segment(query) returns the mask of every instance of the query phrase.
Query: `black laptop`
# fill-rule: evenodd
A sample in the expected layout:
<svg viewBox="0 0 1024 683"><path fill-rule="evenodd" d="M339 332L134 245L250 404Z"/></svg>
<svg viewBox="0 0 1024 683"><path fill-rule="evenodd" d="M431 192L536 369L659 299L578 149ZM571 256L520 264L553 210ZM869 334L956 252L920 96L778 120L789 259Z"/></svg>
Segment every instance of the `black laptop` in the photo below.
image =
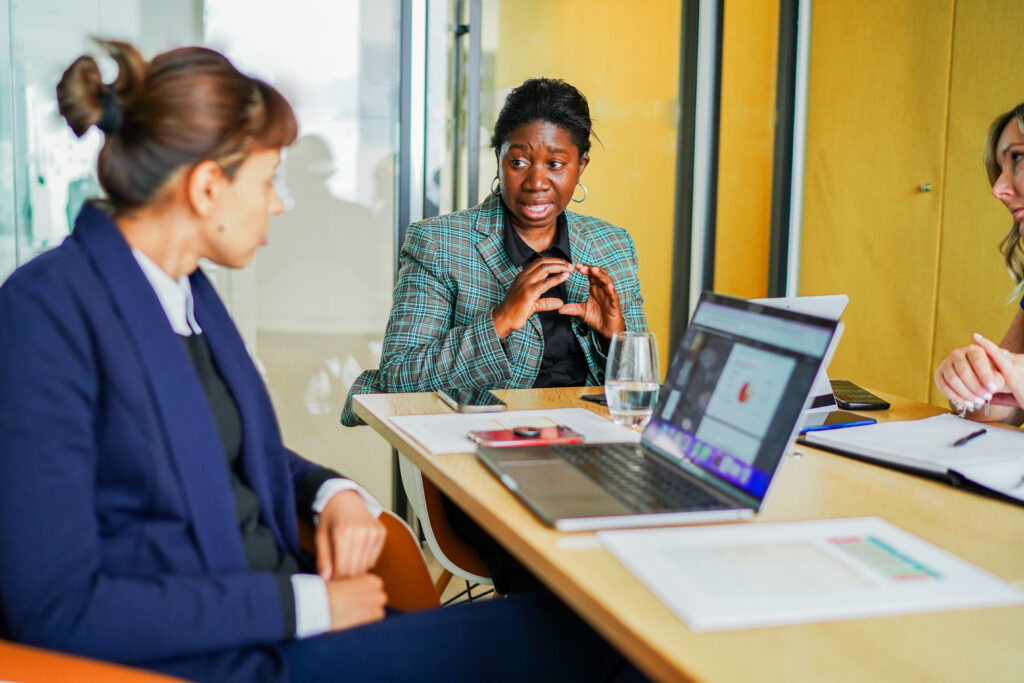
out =
<svg viewBox="0 0 1024 683"><path fill-rule="evenodd" d="M802 409L809 403L811 386L821 366L826 365L841 332L841 322L707 292L703 294L672 361L652 417L639 444L586 444L506 448L478 447L478 458L544 522L562 531L637 526L649 526L735 520L750 517L761 508L782 457L794 441Z"/></svg>

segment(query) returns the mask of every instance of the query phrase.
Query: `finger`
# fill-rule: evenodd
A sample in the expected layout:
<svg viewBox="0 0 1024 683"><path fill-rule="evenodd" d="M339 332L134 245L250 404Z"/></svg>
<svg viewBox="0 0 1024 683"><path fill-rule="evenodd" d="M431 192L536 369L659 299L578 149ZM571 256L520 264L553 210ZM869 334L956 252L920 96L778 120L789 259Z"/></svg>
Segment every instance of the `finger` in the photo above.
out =
<svg viewBox="0 0 1024 683"><path fill-rule="evenodd" d="M603 287L604 291L608 296L611 301L613 301L616 306L618 306L619 299L617 293L614 283L609 277L608 280L603 283Z"/></svg>
<svg viewBox="0 0 1024 683"><path fill-rule="evenodd" d="M531 284L528 286L527 291L533 296L538 297L564 282L569 277L569 273L560 273Z"/></svg>
<svg viewBox="0 0 1024 683"><path fill-rule="evenodd" d="M566 304L557 309L560 314L580 317L584 316L586 309L585 303L571 303L570 304Z"/></svg>
<svg viewBox="0 0 1024 683"><path fill-rule="evenodd" d="M370 527L364 556L362 561L364 573L370 571L375 565L383 547L385 532L382 524L375 524Z"/></svg>
<svg viewBox="0 0 1024 683"><path fill-rule="evenodd" d="M534 303L534 308L535 312L539 312L550 311L559 309L565 305L562 299L551 297L538 298Z"/></svg>
<svg viewBox="0 0 1024 683"><path fill-rule="evenodd" d="M989 360L995 365L999 372L1005 376L1012 372L1014 367L1013 356L1006 350L1001 348L993 342L989 340L979 333L975 333L974 338L977 343L985 352Z"/></svg>
<svg viewBox="0 0 1024 683"><path fill-rule="evenodd" d="M614 290L614 282L610 275L606 270L598 266L590 265L578 265L577 270L586 275L590 281L592 286L597 285L611 285Z"/></svg>
<svg viewBox="0 0 1024 683"><path fill-rule="evenodd" d="M959 410L965 404L965 400L949 387L948 383L940 376L936 376L936 385L942 394L949 402L954 410Z"/></svg>
<svg viewBox="0 0 1024 683"><path fill-rule="evenodd" d="M575 265L566 260L558 257L549 256L545 257L539 258L529 264L526 268L530 268L540 264L548 264L555 263L560 264L571 269L575 269Z"/></svg>
<svg viewBox="0 0 1024 683"><path fill-rule="evenodd" d="M333 574L331 545L329 534L323 525L318 525L315 535L315 543L317 570L320 577L326 581L330 580Z"/></svg>
<svg viewBox="0 0 1024 683"><path fill-rule="evenodd" d="M568 276L574 271L563 262L549 263L540 267L522 271L523 279L526 282L538 282L557 275L564 274Z"/></svg>
<svg viewBox="0 0 1024 683"><path fill-rule="evenodd" d="M352 536L352 527L347 527L337 532L334 537L335 559L335 575L341 577L351 577L357 574L354 570L355 561L358 553L357 547Z"/></svg>
<svg viewBox="0 0 1024 683"><path fill-rule="evenodd" d="M529 274L532 275L541 272L567 271L572 272L574 269L571 264L561 259L553 258L548 257L536 260L529 264L522 270L521 275Z"/></svg>
<svg viewBox="0 0 1024 683"><path fill-rule="evenodd" d="M371 523L366 526L361 528L358 563L355 570L360 573L366 573L373 567L373 556L374 550L377 544L377 531Z"/></svg>
<svg viewBox="0 0 1024 683"><path fill-rule="evenodd" d="M967 353L978 377L978 381L991 393L1000 387L995 375L1001 370L1000 362L1005 362L1008 367L1013 370L1013 358L1004 351L987 339L976 333L974 337L978 343L969 346ZM988 351L998 349L993 358Z"/></svg>
<svg viewBox="0 0 1024 683"><path fill-rule="evenodd" d="M538 298L546 292L564 282L568 279L568 273L556 273L550 276L542 277L536 279L530 278L521 283L521 292L526 296L534 298Z"/></svg>
<svg viewBox="0 0 1024 683"><path fill-rule="evenodd" d="M1004 392L999 392L994 394L990 404L994 405L1003 406L1008 406L1016 408L1021 408L1020 402L1010 393Z"/></svg>
<svg viewBox="0 0 1024 683"><path fill-rule="evenodd" d="M381 556L387 540L387 529L383 523L379 523L379 532L378 543L373 556L372 565L376 566Z"/></svg>
<svg viewBox="0 0 1024 683"><path fill-rule="evenodd" d="M350 531L350 543L349 547L351 560L349 570L353 576L365 574L368 568L365 565L366 548L368 540L367 537L367 529L361 527Z"/></svg>
<svg viewBox="0 0 1024 683"><path fill-rule="evenodd" d="M350 560L348 566L349 573L353 576L366 573L367 568L364 564L365 553L368 542L368 536L369 530L363 526L358 526L349 530L349 545L347 546L350 550L349 554Z"/></svg>
<svg viewBox="0 0 1024 683"><path fill-rule="evenodd" d="M991 394L978 378L979 366L988 366L990 378L992 375L991 364L985 355L984 351L978 347L971 347L967 347L962 354L958 354L951 364L951 369L969 393L970 398L976 403L982 402Z"/></svg>
<svg viewBox="0 0 1024 683"><path fill-rule="evenodd" d="M611 279L605 270L598 266L590 265L585 265L578 268L582 273L588 276L588 278L602 282L610 281Z"/></svg>
<svg viewBox="0 0 1024 683"><path fill-rule="evenodd" d="M964 406L973 407L975 397L967 390L947 359L936 372L936 382L943 394L950 400L959 407Z"/></svg>

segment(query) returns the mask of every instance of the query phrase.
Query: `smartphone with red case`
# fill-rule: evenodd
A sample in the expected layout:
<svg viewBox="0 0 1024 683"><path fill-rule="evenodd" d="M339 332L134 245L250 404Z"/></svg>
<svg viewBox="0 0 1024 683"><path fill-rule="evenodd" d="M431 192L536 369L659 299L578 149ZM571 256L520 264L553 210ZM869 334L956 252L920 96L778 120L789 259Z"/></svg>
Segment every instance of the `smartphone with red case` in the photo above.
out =
<svg viewBox="0 0 1024 683"><path fill-rule="evenodd" d="M468 435L469 439L483 446L498 447L530 446L581 443L583 439L582 435L563 425L542 427L517 427L512 429L484 430L471 431Z"/></svg>

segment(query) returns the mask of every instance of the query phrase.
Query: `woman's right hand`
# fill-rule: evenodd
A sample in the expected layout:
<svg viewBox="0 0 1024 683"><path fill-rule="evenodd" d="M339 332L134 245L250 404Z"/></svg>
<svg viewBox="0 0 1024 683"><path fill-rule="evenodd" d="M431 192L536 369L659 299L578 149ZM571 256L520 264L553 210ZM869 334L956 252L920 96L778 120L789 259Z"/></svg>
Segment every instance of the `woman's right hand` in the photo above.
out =
<svg viewBox="0 0 1024 683"><path fill-rule="evenodd" d="M993 395L1004 390L1004 380L983 347L978 344L971 345L955 349L945 358L936 370L934 376L937 387L956 409L976 410L992 399Z"/></svg>
<svg viewBox="0 0 1024 683"><path fill-rule="evenodd" d="M384 608L387 598L381 578L373 574L368 573L350 578L330 580L326 582L331 616L331 630L340 630L380 620L385 616Z"/></svg>
<svg viewBox="0 0 1024 683"><path fill-rule="evenodd" d="M565 282L575 270L573 266L564 260L552 257L538 259L531 263L517 276L501 304L491 313L498 336L505 339L512 331L522 328L535 312L556 310L565 304L561 299L542 296L558 284Z"/></svg>

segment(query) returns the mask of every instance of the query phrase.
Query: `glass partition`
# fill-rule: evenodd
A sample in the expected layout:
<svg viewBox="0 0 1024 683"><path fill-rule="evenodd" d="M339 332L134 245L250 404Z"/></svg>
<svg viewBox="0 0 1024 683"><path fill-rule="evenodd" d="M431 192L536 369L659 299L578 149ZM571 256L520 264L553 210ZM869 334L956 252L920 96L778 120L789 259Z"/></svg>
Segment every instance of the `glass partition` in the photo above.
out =
<svg viewBox="0 0 1024 683"><path fill-rule="evenodd" d="M200 2L180 2L173 5L135 0L81 0L74 2L0 0L0 16L7 17L6 31L0 31L0 281L18 265L63 241L83 200L100 193L95 178L95 159L103 137L94 128L78 141L57 113L55 88L62 72L78 54L99 52L88 36L114 37L129 40L148 53L199 40ZM113 77L111 60L101 60L101 70Z"/></svg>
<svg viewBox="0 0 1024 683"><path fill-rule="evenodd" d="M400 36L399 0L291 0L284 22L278 0L205 0L205 43L227 55L240 69L275 84L293 104L301 136L286 153L278 174L287 211L272 218L268 246L258 251L252 267L219 275L219 286L248 345L263 367L286 442L291 448L362 482L387 506L390 500L389 447L368 428L342 428L338 420L350 385L362 369L377 367L391 302L395 212L395 160L397 151Z"/></svg>

